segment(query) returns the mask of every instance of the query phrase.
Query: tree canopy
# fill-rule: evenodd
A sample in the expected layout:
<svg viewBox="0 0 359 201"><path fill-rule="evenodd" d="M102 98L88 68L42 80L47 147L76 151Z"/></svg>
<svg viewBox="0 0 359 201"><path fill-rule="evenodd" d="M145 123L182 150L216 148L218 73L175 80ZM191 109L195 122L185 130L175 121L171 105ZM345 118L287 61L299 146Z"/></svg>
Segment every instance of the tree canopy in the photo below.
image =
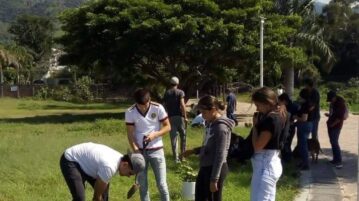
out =
<svg viewBox="0 0 359 201"><path fill-rule="evenodd" d="M288 47L288 39L296 33L302 22L302 18L297 15L286 16L277 13L272 1L260 1L251 0L241 1L223 0L219 1L209 0L106 0L102 1L92 1L78 8L67 10L61 16L62 28L65 34L57 40L62 44L67 55L62 58L62 63L76 65L82 69L107 79L126 81L167 84L166 78L172 75L179 76L185 89L189 90L193 89L194 83L198 82L202 85L208 82L215 83L223 83L233 80L235 76L241 79L248 79L248 75L256 75L246 82L258 81L258 73L252 73L258 71L259 49L259 16L266 16L265 53L265 67L267 72L276 74L281 65L280 61L297 57L303 57L303 53L299 48Z"/></svg>

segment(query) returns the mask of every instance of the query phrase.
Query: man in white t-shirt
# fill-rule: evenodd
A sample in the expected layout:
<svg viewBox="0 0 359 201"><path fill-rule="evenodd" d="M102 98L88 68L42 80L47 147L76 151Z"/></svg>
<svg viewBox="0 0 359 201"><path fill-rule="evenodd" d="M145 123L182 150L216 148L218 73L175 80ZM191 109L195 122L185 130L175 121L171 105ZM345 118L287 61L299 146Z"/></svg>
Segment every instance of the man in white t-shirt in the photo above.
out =
<svg viewBox="0 0 359 201"><path fill-rule="evenodd" d="M159 189L161 201L169 201L169 193L166 178L166 165L163 146L162 136L168 133L171 129L167 114L164 108L161 104L155 103L150 101L150 92L146 89L142 89L135 90L134 97L136 103L127 110L125 114L125 119L129 143L134 152L142 152L146 162L145 170L138 175L138 181L140 185L140 193L141 201L148 201L150 200L148 188L147 173L148 167L150 164L156 178L157 186Z"/></svg>
<svg viewBox="0 0 359 201"><path fill-rule="evenodd" d="M145 166L145 161L141 153L136 153L123 155L115 150L105 145L89 142L75 145L65 150L60 160L60 168L72 195L73 201L85 201L85 181L89 182L94 189L93 201L108 201L109 182L114 175L118 173L122 176L129 176L134 175L144 170Z"/></svg>

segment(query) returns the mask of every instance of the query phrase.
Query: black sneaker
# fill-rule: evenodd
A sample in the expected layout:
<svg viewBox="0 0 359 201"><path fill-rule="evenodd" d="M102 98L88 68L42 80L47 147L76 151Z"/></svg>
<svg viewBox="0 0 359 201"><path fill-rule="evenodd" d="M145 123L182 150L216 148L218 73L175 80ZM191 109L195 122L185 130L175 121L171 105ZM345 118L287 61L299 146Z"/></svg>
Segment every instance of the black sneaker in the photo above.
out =
<svg viewBox="0 0 359 201"><path fill-rule="evenodd" d="M327 162L332 165L337 165L335 164L339 163L333 160Z"/></svg>
<svg viewBox="0 0 359 201"><path fill-rule="evenodd" d="M343 166L342 162L338 162L331 160L333 161L329 161L330 164L334 166L338 169L341 169Z"/></svg>

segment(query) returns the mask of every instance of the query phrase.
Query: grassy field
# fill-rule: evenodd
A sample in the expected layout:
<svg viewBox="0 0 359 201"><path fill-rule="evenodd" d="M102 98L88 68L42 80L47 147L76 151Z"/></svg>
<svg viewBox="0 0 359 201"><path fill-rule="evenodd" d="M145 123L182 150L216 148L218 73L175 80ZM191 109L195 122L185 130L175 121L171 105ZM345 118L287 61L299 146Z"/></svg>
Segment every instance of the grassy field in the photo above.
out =
<svg viewBox="0 0 359 201"><path fill-rule="evenodd" d="M106 144L124 153L128 148L124 120L124 110L130 105L91 104L87 105L66 103L62 102L9 99L0 99L0 134L1 138L0 145L0 175L2 179L0 183L0 201L58 201L71 200L69 192L60 172L59 159L63 151L68 147L75 144L89 141ZM244 201L249 200L251 169L250 164L242 165L235 162L230 162L230 173L225 183L224 196L224 201ZM171 159L169 139L167 135L164 139L168 174L167 180L169 185L171 200L181 200L181 180L176 172L177 166ZM295 176L294 168L287 168L278 185L277 201L292 201L297 191L298 180ZM114 201L125 201L126 192L133 183L133 178L125 178L116 176L111 180L110 197ZM203 133L201 129L190 129L188 131L188 147L200 146ZM160 200L156 187L152 170L149 183L152 200ZM198 159L194 156L188 159L192 165L197 169ZM236 132L245 135L249 132L247 128L236 128ZM91 200L93 188L87 187L87 200ZM139 200L138 194L131 200Z"/></svg>

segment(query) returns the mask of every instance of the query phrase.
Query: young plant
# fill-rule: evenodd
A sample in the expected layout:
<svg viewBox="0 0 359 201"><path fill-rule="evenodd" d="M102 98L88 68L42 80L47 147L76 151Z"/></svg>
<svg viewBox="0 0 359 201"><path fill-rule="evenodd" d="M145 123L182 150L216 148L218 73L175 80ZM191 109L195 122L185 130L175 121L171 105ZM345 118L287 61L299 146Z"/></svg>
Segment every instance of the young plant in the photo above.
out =
<svg viewBox="0 0 359 201"><path fill-rule="evenodd" d="M197 173L190 165L189 162L185 161L182 161L178 170L179 175L183 182L194 182L196 181Z"/></svg>

